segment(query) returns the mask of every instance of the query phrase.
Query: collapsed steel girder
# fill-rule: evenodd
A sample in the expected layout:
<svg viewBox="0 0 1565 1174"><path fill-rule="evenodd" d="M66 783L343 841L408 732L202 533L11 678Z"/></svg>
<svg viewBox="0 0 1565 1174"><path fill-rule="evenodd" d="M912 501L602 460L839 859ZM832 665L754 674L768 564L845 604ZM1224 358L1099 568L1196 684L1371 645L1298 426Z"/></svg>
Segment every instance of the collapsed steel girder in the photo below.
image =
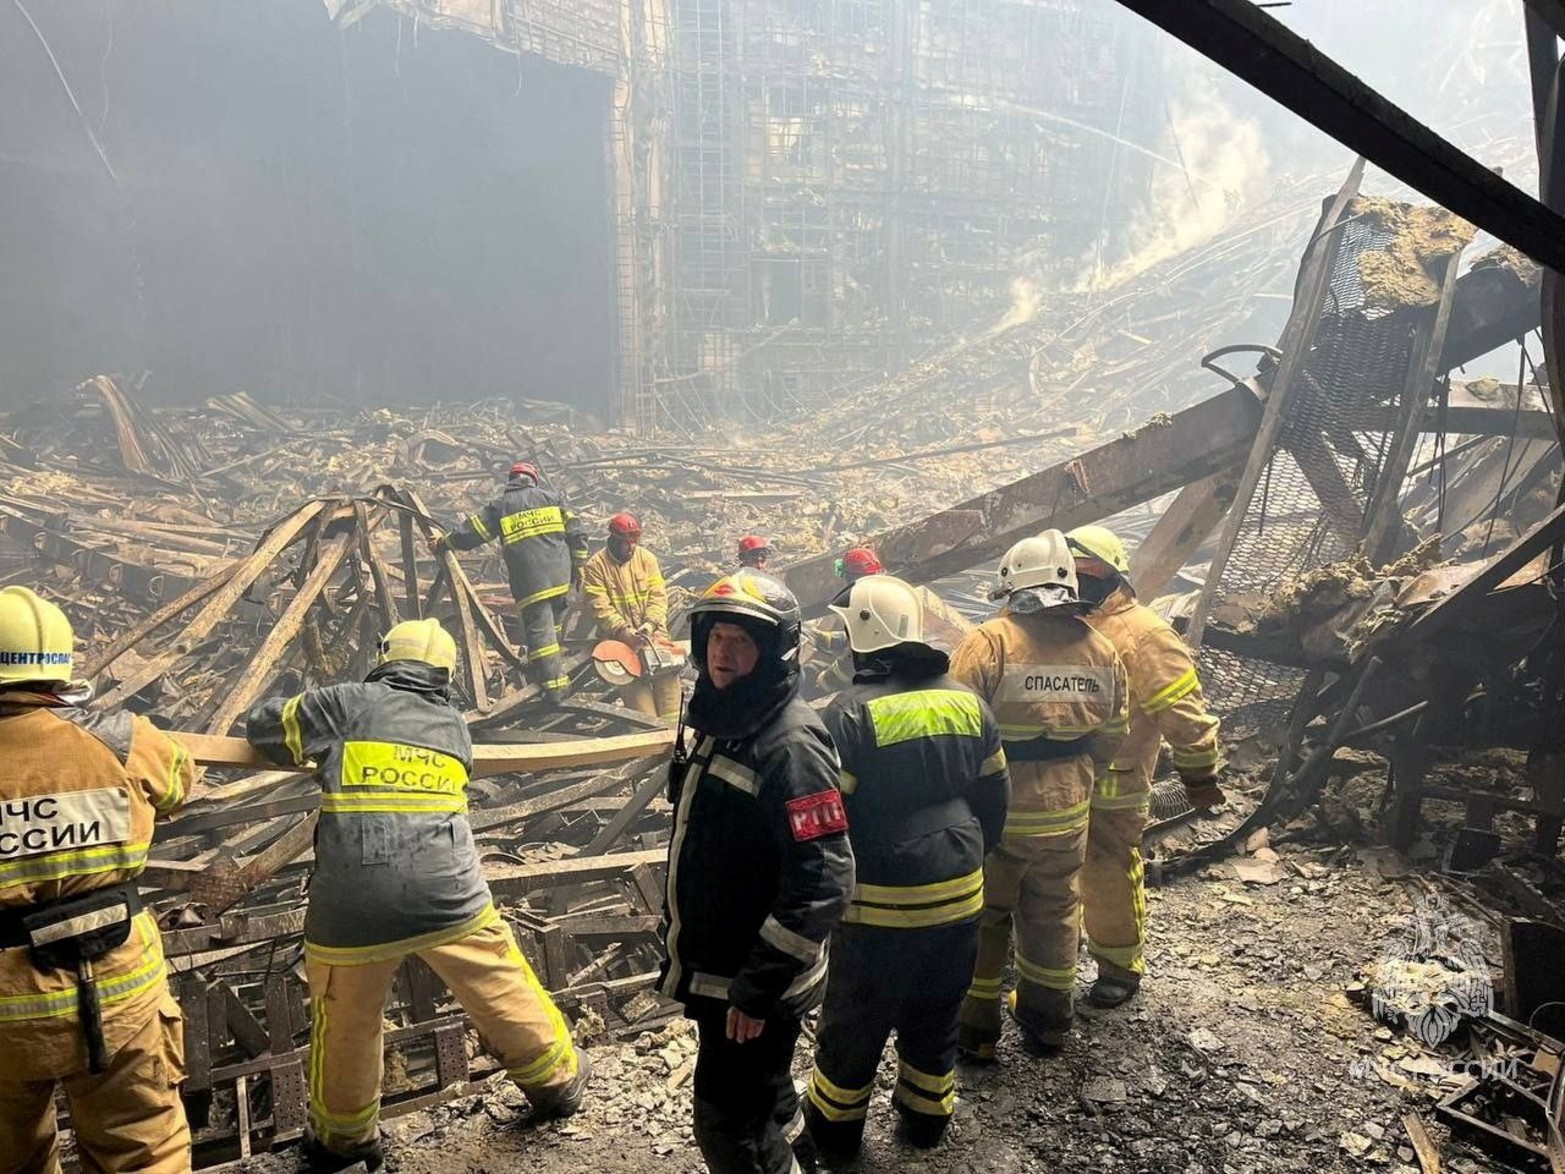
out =
<svg viewBox="0 0 1565 1174"><path fill-rule="evenodd" d="M1164 425L1151 424L1072 459L911 524L874 537L873 544L887 566L910 581L923 582L994 559L1016 541L1049 526L1068 528L1103 518L1231 467L1248 453L1261 413L1261 404L1249 387L1237 386L1172 416ZM841 588L832 553L791 565L781 573L807 612L819 612Z"/></svg>
<svg viewBox="0 0 1565 1174"><path fill-rule="evenodd" d="M1173 415L1166 427L1149 427L909 525L866 538L895 575L922 584L996 558L1015 541L1052 525L1064 528L1099 520L1212 475L1241 468L1254 440L1262 409L1253 382ZM1507 268L1475 268L1456 281L1449 331L1434 371L1439 376L1539 326L1539 294ZM1509 435L1514 427L1524 437L1555 436L1555 421L1545 412L1484 407L1466 402L1454 405L1442 419L1429 412L1421 425L1424 431ZM843 586L835 574L835 552L791 564L780 572L807 613L819 613ZM1359 422L1369 431L1395 424L1384 411Z"/></svg>
<svg viewBox="0 0 1565 1174"><path fill-rule="evenodd" d="M1119 0L1123 4L1225 68L1326 133L1432 199L1555 271L1565 271L1565 219L1435 133L1248 0Z"/></svg>

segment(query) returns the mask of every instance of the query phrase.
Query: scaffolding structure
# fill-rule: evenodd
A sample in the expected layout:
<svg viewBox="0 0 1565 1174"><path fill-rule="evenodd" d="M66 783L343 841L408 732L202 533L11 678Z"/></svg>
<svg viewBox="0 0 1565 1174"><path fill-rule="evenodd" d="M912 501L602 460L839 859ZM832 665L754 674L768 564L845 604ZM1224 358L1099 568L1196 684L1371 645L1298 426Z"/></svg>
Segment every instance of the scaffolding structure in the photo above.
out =
<svg viewBox="0 0 1565 1174"><path fill-rule="evenodd" d="M674 150L671 237L673 281L660 292L665 308L646 425L677 428L716 419L757 419L808 407L907 362L932 343L1003 314L1011 304L1013 280L1094 247L1109 224L1122 223L1146 176L1117 150L1114 137L1146 132L1151 103L1141 34L1106 7L1071 0L671 0Z"/></svg>
<svg viewBox="0 0 1565 1174"><path fill-rule="evenodd" d="M595 0L574 4L487 0L380 0L402 14L478 33L505 48L610 73L618 80L605 134L615 189L621 424L689 432L718 421L751 421L797 411L886 372L1012 308L1017 280L1044 281L1062 265L1112 245L1148 181L1143 157L1123 145L1156 139L1164 116L1148 33L1112 6L1085 0Z"/></svg>

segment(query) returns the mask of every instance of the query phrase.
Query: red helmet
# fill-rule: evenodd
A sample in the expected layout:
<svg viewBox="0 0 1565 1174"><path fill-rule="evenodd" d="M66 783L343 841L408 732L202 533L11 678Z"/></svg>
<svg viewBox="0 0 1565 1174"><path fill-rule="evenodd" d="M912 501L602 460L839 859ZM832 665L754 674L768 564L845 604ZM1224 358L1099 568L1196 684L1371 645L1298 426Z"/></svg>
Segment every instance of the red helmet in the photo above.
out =
<svg viewBox="0 0 1565 1174"><path fill-rule="evenodd" d="M755 565L768 559L773 553L770 543L763 537L755 535L746 535L739 540L737 551L739 563L746 565Z"/></svg>
<svg viewBox="0 0 1565 1174"><path fill-rule="evenodd" d="M885 568L873 550L867 547L856 547L847 551L839 561L839 575L845 578L857 578L869 575L884 573Z"/></svg>
<svg viewBox="0 0 1565 1174"><path fill-rule="evenodd" d="M632 540L639 539L641 532L641 526L636 517L627 512L620 512L611 517L608 524L609 534Z"/></svg>
<svg viewBox="0 0 1565 1174"><path fill-rule="evenodd" d="M513 479L523 476L530 477L535 483L541 481L539 470L535 464L525 461L516 461L509 470L509 476Z"/></svg>

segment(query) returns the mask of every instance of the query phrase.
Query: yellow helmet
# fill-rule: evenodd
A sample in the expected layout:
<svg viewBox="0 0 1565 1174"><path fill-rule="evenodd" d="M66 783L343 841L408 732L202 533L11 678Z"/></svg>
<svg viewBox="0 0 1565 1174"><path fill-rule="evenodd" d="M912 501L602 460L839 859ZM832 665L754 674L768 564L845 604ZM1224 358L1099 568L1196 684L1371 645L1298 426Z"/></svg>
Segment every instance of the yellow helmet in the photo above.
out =
<svg viewBox="0 0 1565 1174"><path fill-rule="evenodd" d="M70 622L60 608L23 586L9 586L0 591L0 682L68 682L74 677L74 634Z"/></svg>
<svg viewBox="0 0 1565 1174"><path fill-rule="evenodd" d="M1130 571L1130 562L1123 542L1117 535L1105 527L1097 525L1086 525L1072 530L1067 535L1067 542L1073 553L1080 557L1096 559L1112 567L1122 575L1128 575Z"/></svg>
<svg viewBox="0 0 1565 1174"><path fill-rule="evenodd" d="M392 627L380 641L377 667L393 662L408 661L421 662L454 673L457 660L457 648L453 637L445 631L437 619L404 621Z"/></svg>

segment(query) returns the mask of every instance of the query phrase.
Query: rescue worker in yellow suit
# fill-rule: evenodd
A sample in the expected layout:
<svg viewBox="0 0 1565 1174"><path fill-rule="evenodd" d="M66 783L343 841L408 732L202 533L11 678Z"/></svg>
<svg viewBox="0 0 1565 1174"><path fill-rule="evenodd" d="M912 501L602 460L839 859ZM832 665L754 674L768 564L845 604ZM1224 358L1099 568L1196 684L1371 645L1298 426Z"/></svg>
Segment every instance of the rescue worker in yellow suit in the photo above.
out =
<svg viewBox="0 0 1565 1174"><path fill-rule="evenodd" d="M1219 722L1206 708L1193 657L1183 640L1161 616L1138 601L1129 577L1130 563L1122 540L1102 526L1083 526L1067 534L1083 600L1093 606L1085 621L1113 642L1127 669L1131 703L1130 732L1110 769L1096 780L1092 797L1082 895L1089 951L1097 961L1098 975L1088 997L1095 1006L1116 1007L1135 995L1144 972L1147 911L1140 847L1162 742L1166 740L1192 806L1211 809L1224 801L1216 780L1220 765Z"/></svg>
<svg viewBox="0 0 1565 1174"><path fill-rule="evenodd" d="M606 546L590 557L582 568L582 591L594 614L599 638L621 641L636 649L643 640L668 639L669 598L657 557L640 544L642 530L638 519L623 511L610 518ZM641 676L620 688L626 707L673 723L678 719L681 699L680 675L672 672Z"/></svg>
<svg viewBox="0 0 1565 1174"><path fill-rule="evenodd" d="M468 1013L485 1042L541 1116L566 1116L578 1111L592 1069L573 1044L568 1026L523 957L483 878L467 813L467 787L473 754L467 725L449 698L456 644L434 618L397 624L381 641L377 666L362 683L346 683L261 702L247 716L247 739L270 760L286 767L314 764L322 796L303 943L311 1004L308 1159L315 1170L335 1171L363 1162L373 1171L383 1162L377 1131L381 1089L383 1006L404 957L417 954L444 981Z"/></svg>
<svg viewBox="0 0 1565 1174"><path fill-rule="evenodd" d="M954 1112L957 1017L972 975L978 942L985 855L1000 841L1010 787L999 727L984 701L948 675L949 657L923 641L921 604L912 586L890 575L861 577L831 609L845 620L857 670L852 684L835 698L823 716L841 760L840 782L857 869L852 904L833 936L815 1062L805 1108L806 1123L819 1150L847 1155L860 1147L883 1048L893 1030L900 1064L894 1098L908 1141L925 1149L939 1143Z"/></svg>
<svg viewBox="0 0 1565 1174"><path fill-rule="evenodd" d="M960 1017L958 1046L973 1059L993 1059L1002 1024L1000 997L1013 923L1016 931L1015 965L1018 982L1009 1000L1016 1019L1033 1042L1045 1048L1062 1047L1072 1025L1080 929L1079 877L1084 863L1092 783L1117 755L1129 722L1126 670L1111 641L1083 621L1073 560L1062 532L1051 530L1016 543L1000 562L998 596L1006 601L999 615L968 635L952 657L952 675L988 701L1000 726L1013 789L1001 843L985 861L985 901L977 965Z"/></svg>
<svg viewBox="0 0 1565 1174"><path fill-rule="evenodd" d="M185 1076L181 1011L169 992L159 931L151 911L142 908L135 880L147 862L155 818L176 811L195 775L190 755L143 716L78 709L90 691L81 683L72 686L74 636L61 610L22 586L0 589L0 843L0 1087L0 1173L57 1174L61 1170L54 1107L56 1087L63 1086L70 1108L78 1156L88 1171L182 1174L191 1170L190 1133L178 1090Z"/></svg>

